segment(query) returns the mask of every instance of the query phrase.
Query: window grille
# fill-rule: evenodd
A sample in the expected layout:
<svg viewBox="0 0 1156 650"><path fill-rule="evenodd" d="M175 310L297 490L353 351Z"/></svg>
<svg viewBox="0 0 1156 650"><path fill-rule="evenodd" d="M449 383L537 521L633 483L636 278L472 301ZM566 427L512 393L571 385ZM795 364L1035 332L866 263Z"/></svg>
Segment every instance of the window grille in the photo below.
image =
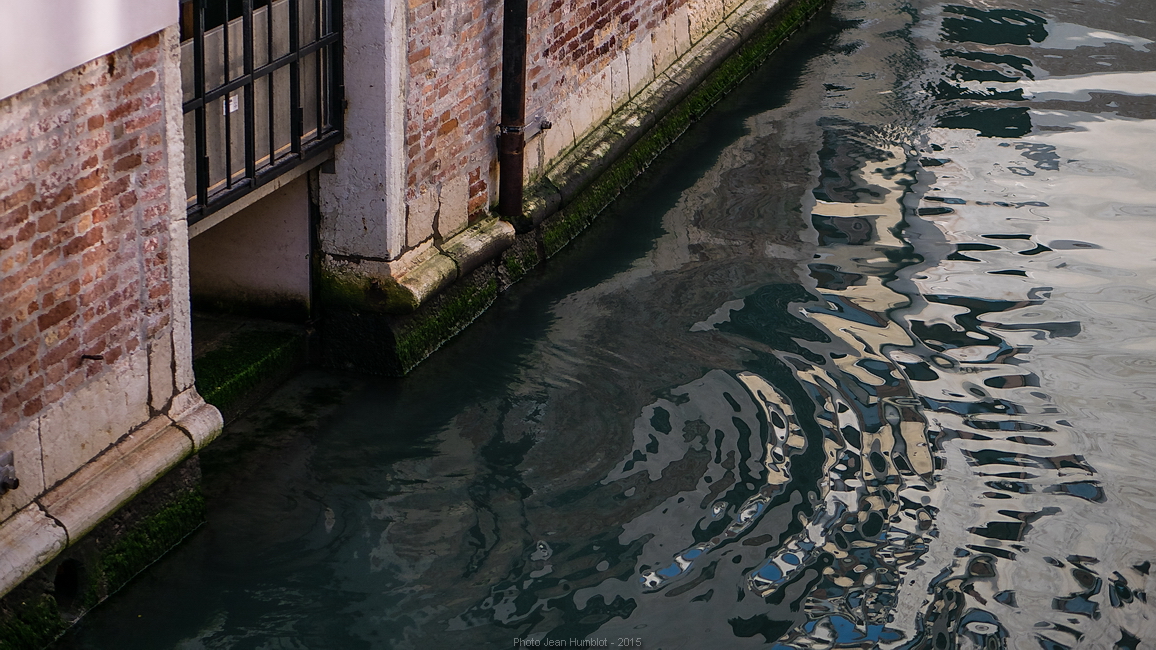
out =
<svg viewBox="0 0 1156 650"><path fill-rule="evenodd" d="M186 206L190 225L342 140L341 0L181 0L181 56L185 143Z"/></svg>

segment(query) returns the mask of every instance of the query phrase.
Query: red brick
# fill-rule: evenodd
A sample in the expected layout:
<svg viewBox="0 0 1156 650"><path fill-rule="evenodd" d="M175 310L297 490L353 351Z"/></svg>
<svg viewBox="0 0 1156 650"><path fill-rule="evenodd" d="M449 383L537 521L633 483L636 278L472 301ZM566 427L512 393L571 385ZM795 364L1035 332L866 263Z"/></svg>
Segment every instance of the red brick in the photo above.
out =
<svg viewBox="0 0 1156 650"><path fill-rule="evenodd" d="M61 362L71 358L78 358L82 353L79 340L74 337L70 337L62 341L51 347L44 356L44 363L50 371L52 367L60 364Z"/></svg>
<svg viewBox="0 0 1156 650"><path fill-rule="evenodd" d="M121 321L121 316L118 312L107 315L98 321L92 324L87 327L83 338L85 344L93 342L107 334L111 329Z"/></svg>
<svg viewBox="0 0 1156 650"><path fill-rule="evenodd" d="M150 49L156 48L160 41L159 33L155 33L132 44L130 51L135 56Z"/></svg>
<svg viewBox="0 0 1156 650"><path fill-rule="evenodd" d="M74 298L58 304L37 318L37 323L41 331L46 331L66 318L74 314L77 308L77 302Z"/></svg>
<svg viewBox="0 0 1156 650"><path fill-rule="evenodd" d="M29 214L29 205L22 205L9 211L0 216L0 231L4 231L14 229L28 218Z"/></svg>
<svg viewBox="0 0 1156 650"><path fill-rule="evenodd" d="M138 94L141 91L153 85L156 81L156 73L150 70L141 74L134 78L122 88L118 94L121 96L129 96Z"/></svg>
<svg viewBox="0 0 1156 650"><path fill-rule="evenodd" d="M445 121L439 128L437 134L442 136L446 135L456 129L458 125L458 120L456 118Z"/></svg>
<svg viewBox="0 0 1156 650"><path fill-rule="evenodd" d="M12 193L0 200L0 211L6 211L11 210L20 205L30 202L35 195L36 189L34 184L29 183L16 192Z"/></svg>
<svg viewBox="0 0 1156 650"><path fill-rule="evenodd" d="M22 414L26 417L31 417L39 413L42 409L44 405L42 398L37 396L24 403L22 410Z"/></svg>
<svg viewBox="0 0 1156 650"><path fill-rule="evenodd" d="M120 194L128 189L130 180L126 175L105 184L101 190L100 197L102 201L108 201Z"/></svg>
<svg viewBox="0 0 1156 650"><path fill-rule="evenodd" d="M75 182L76 192L81 194L100 185L107 176L107 172L103 168L94 170L93 172L79 179Z"/></svg>
<svg viewBox="0 0 1156 650"><path fill-rule="evenodd" d="M100 198L98 194L94 193L89 193L82 196L77 200L65 206L60 212L60 222L65 223L84 213L89 211L96 207L99 203Z"/></svg>
<svg viewBox="0 0 1156 650"><path fill-rule="evenodd" d="M64 255L73 256L92 246L100 242L103 234L103 227L96 226L79 236L73 238L64 246Z"/></svg>

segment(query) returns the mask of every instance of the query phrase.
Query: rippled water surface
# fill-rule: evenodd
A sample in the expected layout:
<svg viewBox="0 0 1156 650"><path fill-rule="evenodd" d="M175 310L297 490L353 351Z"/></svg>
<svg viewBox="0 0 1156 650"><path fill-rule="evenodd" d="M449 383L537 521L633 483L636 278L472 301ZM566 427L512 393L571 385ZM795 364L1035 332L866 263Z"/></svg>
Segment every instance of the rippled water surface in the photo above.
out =
<svg viewBox="0 0 1156 650"><path fill-rule="evenodd" d="M1156 559L1156 441L1156 7L1145 1L839 2L700 123L573 247L507 295L470 330L403 381L383 381L316 371L298 377L204 454L211 521L186 544L86 621L63 645L80 648L482 648L570 639L644 648L1156 648L1153 563Z"/></svg>

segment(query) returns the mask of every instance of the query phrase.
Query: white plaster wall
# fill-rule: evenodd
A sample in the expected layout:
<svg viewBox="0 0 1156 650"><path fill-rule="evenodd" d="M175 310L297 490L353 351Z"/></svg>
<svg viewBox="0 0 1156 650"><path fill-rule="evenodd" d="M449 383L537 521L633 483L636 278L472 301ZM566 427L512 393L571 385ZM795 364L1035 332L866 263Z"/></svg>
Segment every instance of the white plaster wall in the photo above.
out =
<svg viewBox="0 0 1156 650"><path fill-rule="evenodd" d="M271 305L281 302L293 302L308 307L310 285L309 204L307 177L303 176L190 240L190 281L192 294L197 297L211 297Z"/></svg>
<svg viewBox="0 0 1156 650"><path fill-rule="evenodd" d="M179 5L177 0L0 0L0 98L4 98L52 78L79 65L120 48L177 22Z"/></svg>
<svg viewBox="0 0 1156 650"><path fill-rule="evenodd" d="M407 72L405 3L400 0L378 0L374 2L346 3L344 14L344 74L348 106L345 116L345 141L335 149L336 174L322 174L320 180L320 201L322 217L319 233L322 249L326 253L392 260L400 255L406 240L405 202L404 197L406 159L404 148L405 84Z"/></svg>

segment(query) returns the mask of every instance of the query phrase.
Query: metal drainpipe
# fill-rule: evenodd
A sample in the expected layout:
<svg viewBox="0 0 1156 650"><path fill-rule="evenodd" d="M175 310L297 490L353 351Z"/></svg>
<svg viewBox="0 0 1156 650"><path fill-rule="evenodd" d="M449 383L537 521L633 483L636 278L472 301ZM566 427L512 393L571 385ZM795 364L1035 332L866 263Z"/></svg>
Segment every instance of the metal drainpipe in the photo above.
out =
<svg viewBox="0 0 1156 650"><path fill-rule="evenodd" d="M502 65L501 117L499 143L499 186L498 213L503 217L516 218L522 215L524 172L525 117L527 30L527 0L504 0L504 15Z"/></svg>

